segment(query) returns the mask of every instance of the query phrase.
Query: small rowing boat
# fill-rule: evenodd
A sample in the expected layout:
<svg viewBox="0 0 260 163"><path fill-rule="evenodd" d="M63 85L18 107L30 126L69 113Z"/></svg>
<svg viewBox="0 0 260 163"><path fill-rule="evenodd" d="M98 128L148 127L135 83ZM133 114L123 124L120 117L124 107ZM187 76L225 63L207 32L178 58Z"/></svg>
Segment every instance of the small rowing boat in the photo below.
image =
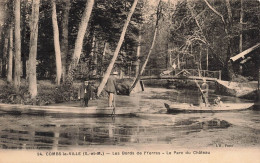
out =
<svg viewBox="0 0 260 163"><path fill-rule="evenodd" d="M253 103L224 103L220 105L222 106L217 105L203 106L195 106L190 104L184 103L175 103L170 105L165 103L165 107L167 108L167 112L170 113L182 113L180 112L187 113L206 113L219 112L223 112L238 111L245 110L250 108L255 104Z"/></svg>
<svg viewBox="0 0 260 163"><path fill-rule="evenodd" d="M128 107L117 107L116 106L115 111L113 107L103 107L103 108L95 106L87 107L66 106L39 106L27 105L7 104L0 104L0 111L5 113L22 114L76 114L83 115L102 116L106 116L114 114L115 115L125 115L132 114L144 111L145 109L146 108Z"/></svg>

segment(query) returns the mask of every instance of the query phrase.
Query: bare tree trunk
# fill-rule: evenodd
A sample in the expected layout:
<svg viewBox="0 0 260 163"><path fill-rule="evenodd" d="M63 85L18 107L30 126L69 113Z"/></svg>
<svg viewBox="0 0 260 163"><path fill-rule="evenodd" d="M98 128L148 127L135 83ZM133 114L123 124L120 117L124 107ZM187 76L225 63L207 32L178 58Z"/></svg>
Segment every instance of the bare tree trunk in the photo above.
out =
<svg viewBox="0 0 260 163"><path fill-rule="evenodd" d="M63 13L62 26L62 30L61 47L61 52L62 68L62 76L63 82L65 81L66 77L67 70L68 66L67 66L68 50L69 52L68 43L68 26L69 16L70 4L70 0L65 0L64 3L63 9Z"/></svg>
<svg viewBox="0 0 260 163"><path fill-rule="evenodd" d="M228 14L228 18L230 24L232 20L232 13L231 9L230 0L225 0L227 8Z"/></svg>
<svg viewBox="0 0 260 163"><path fill-rule="evenodd" d="M2 66L3 68L2 58L0 58L0 72L2 75Z"/></svg>
<svg viewBox="0 0 260 163"><path fill-rule="evenodd" d="M90 56L93 58L94 57L95 49L96 38L95 37L95 32L93 32L92 39L91 47Z"/></svg>
<svg viewBox="0 0 260 163"><path fill-rule="evenodd" d="M33 0L32 5L32 10L31 25L30 40L30 44L29 63L29 92L31 96L32 99L36 97L37 93L37 86L36 69L36 65L37 49L38 31L39 10L39 6L40 0Z"/></svg>
<svg viewBox="0 0 260 163"><path fill-rule="evenodd" d="M180 69L180 57L178 52L177 57L177 68Z"/></svg>
<svg viewBox="0 0 260 163"><path fill-rule="evenodd" d="M97 67L97 61L96 46L96 35L94 30L92 38L91 50L90 54L91 60L90 58L91 64L90 62L90 67L94 68L92 70L91 68L91 73L92 75L96 75L97 69L96 71Z"/></svg>
<svg viewBox="0 0 260 163"><path fill-rule="evenodd" d="M141 41L142 37L141 36L141 31L140 33L141 29L140 28L138 39L138 44L136 57L137 59L136 64L136 68L135 77L137 77L139 73L140 65L140 57L141 45Z"/></svg>
<svg viewBox="0 0 260 163"><path fill-rule="evenodd" d="M165 45L165 48L167 52L166 53L166 60L165 65L166 63L165 68L168 69L171 67L170 54L168 42L168 36L167 39L166 37L167 41Z"/></svg>
<svg viewBox="0 0 260 163"><path fill-rule="evenodd" d="M103 75L103 65L104 67L103 63L104 65L104 60L106 53L107 44L109 43L105 42L104 47L104 48L101 60L100 73L100 75Z"/></svg>
<svg viewBox="0 0 260 163"><path fill-rule="evenodd" d="M243 0L241 0L241 4L240 17L240 33L239 48L239 49L240 54L243 50L243 33L242 35L243 31L243 19L244 15L243 8Z"/></svg>
<svg viewBox="0 0 260 163"><path fill-rule="evenodd" d="M169 61L168 60L169 68L171 68L172 67L172 56L171 56L171 51L169 47L169 42L167 47L168 49L167 50L168 59ZM170 41L169 41L170 42Z"/></svg>
<svg viewBox="0 0 260 163"><path fill-rule="evenodd" d="M207 61L206 65L207 63L206 67L207 69L205 70L208 70L209 64L209 59L208 48L207 46L206 53L207 57L206 55L206 63Z"/></svg>
<svg viewBox="0 0 260 163"><path fill-rule="evenodd" d="M168 0L167 3L168 6L166 10L167 14L166 19L167 19L166 21L167 27L166 31L167 29L166 41L168 42L166 42L167 58L166 64L167 64L166 68L169 69L172 67L172 60L171 51L169 46L171 34L171 19L173 15L173 14L170 9L171 3L171 2L172 1ZM167 21L168 19L170 22L170 23Z"/></svg>
<svg viewBox="0 0 260 163"><path fill-rule="evenodd" d="M59 32L57 20L56 9L56 5L55 0L52 0L52 21L53 27L54 43L55 50L56 64L56 84L59 85L60 85L61 75L62 71L61 54L60 49L59 36Z"/></svg>
<svg viewBox="0 0 260 163"><path fill-rule="evenodd" d="M202 49L200 44L200 51L199 55L200 53L199 58L199 69L202 70Z"/></svg>
<svg viewBox="0 0 260 163"><path fill-rule="evenodd" d="M257 101L256 106L258 106L260 109L260 56L257 56L256 59L255 63L257 71L257 79L258 81L257 92L256 103Z"/></svg>
<svg viewBox="0 0 260 163"><path fill-rule="evenodd" d="M0 42L2 42L2 36L4 32L3 33L4 29L3 30L4 26L4 25L6 21L9 16L8 17L8 13L5 9L5 7L8 2L9 1L0 1L0 16L1 14L0 19Z"/></svg>
<svg viewBox="0 0 260 163"><path fill-rule="evenodd" d="M99 49L98 45L99 45L97 40L95 41L94 52L94 67L95 65L94 70L94 74L92 75L97 75L98 69L98 47Z"/></svg>
<svg viewBox="0 0 260 163"><path fill-rule="evenodd" d="M21 31L20 22L20 0L15 0L15 32L15 63L14 80L14 88L17 90L19 90L20 86L21 70L21 36L20 29Z"/></svg>
<svg viewBox="0 0 260 163"><path fill-rule="evenodd" d="M227 53L226 63L227 71L227 79L229 80L233 80L234 74L234 72L233 67L229 61L230 61L230 57L231 57L233 52L232 47L232 35L231 37L232 33L232 13L231 9L230 2L229 0L225 0L228 13L228 20L226 24L226 28L228 32L227 34L228 36Z"/></svg>
<svg viewBox="0 0 260 163"><path fill-rule="evenodd" d="M105 56L106 52L107 45L107 41L106 43L105 41L104 48L102 56Z"/></svg>
<svg viewBox="0 0 260 163"><path fill-rule="evenodd" d="M21 47L24 47L21 50L21 65L22 73L21 71L22 76L21 77L25 79L28 79L28 73L27 71L28 67L26 67L28 62L29 54L28 55L29 49L29 47L27 43L27 37L28 39L27 32L28 32L26 28L26 22L30 21L30 18L25 16L22 16L21 19ZM25 5L22 9L23 11L20 12L25 12L23 13L28 14L31 9ZM28 1L30 0L22 0L24 1L20 1L24 4L28 4Z"/></svg>
<svg viewBox="0 0 260 163"><path fill-rule="evenodd" d="M8 46L8 35L6 35L6 39L5 37L4 41L5 39L3 52L2 61L2 72L1 76L4 78L6 77L6 70L7 60Z"/></svg>
<svg viewBox="0 0 260 163"><path fill-rule="evenodd" d="M10 27L10 31L9 36L10 34L9 39L9 51L8 62L8 66L7 81L10 83L12 83L12 76L13 60L13 27L11 23Z"/></svg>
<svg viewBox="0 0 260 163"><path fill-rule="evenodd" d="M158 5L157 8L157 17L155 29L153 39L152 44L150 48L146 59L137 77L132 85L129 90L129 95L134 88L140 79L141 76L149 60L149 58L152 52L156 38L158 29L158 25L160 17L160 11L161 13L160 8L161 0L160 0Z"/></svg>
<svg viewBox="0 0 260 163"><path fill-rule="evenodd" d="M85 8L81 22L79 26L79 28L76 41L73 55L71 59L71 63L70 64L69 69L66 80L66 85L67 85L71 86L73 82L74 76L74 72L78 64L80 57L82 49L83 41L86 31L90 17L94 3L94 0L88 0L86 4L86 8Z"/></svg>
<svg viewBox="0 0 260 163"><path fill-rule="evenodd" d="M260 104L260 67L258 63L258 101ZM259 56L259 58L260 58L260 57Z"/></svg>
<svg viewBox="0 0 260 163"><path fill-rule="evenodd" d="M99 96L105 85L109 77L113 67L116 60L122 44L124 40L125 35L128 25L135 10L135 8L137 4L138 0L134 0L134 1L129 13L123 28L120 38L115 51L112 59L108 67L100 84L98 88L97 96Z"/></svg>

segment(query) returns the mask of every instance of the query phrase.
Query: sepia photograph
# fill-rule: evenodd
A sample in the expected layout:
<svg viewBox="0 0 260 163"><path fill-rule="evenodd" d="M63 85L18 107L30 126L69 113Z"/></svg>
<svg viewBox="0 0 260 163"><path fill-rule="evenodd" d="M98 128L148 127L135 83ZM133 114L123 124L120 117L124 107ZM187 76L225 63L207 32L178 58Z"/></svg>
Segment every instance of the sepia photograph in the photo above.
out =
<svg viewBox="0 0 260 163"><path fill-rule="evenodd" d="M150 162L235 162L260 163L260 0L0 0L0 163L77 162Z"/></svg>

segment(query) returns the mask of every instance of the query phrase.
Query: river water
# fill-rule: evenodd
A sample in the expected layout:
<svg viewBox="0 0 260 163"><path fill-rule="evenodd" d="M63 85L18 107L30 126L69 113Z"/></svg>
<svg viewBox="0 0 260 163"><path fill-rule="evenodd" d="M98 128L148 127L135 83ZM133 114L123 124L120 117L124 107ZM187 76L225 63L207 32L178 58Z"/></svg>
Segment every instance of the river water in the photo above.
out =
<svg viewBox="0 0 260 163"><path fill-rule="evenodd" d="M196 104L198 100L198 93L196 90L184 89L180 90L161 88L146 88L145 92L136 94L133 102L141 107L150 108L145 114L125 116L107 117L89 117L69 115L62 115L53 114L47 115L36 114L30 115L14 115L4 113L0 113L0 148L5 149L38 149L59 150L81 148L97 148L106 147L110 148L117 147L128 147L137 148L140 146L158 146L170 148L217 148L219 145L238 148L241 147L260 147L260 112L255 110L249 110L237 112L215 113L172 114L167 114L163 103L178 102L183 102ZM222 96L223 102L231 102L238 103L245 101L237 98ZM209 92L209 100L211 103L216 96L212 90ZM120 101L120 95L117 100L118 105L129 105ZM130 102L133 99L129 97Z"/></svg>

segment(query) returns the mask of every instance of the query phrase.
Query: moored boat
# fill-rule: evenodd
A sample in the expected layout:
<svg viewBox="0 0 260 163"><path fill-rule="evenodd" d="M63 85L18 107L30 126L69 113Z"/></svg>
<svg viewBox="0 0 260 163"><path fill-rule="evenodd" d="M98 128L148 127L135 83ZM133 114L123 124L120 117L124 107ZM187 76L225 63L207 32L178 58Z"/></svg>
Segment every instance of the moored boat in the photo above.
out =
<svg viewBox="0 0 260 163"><path fill-rule="evenodd" d="M36 106L28 105L8 104L0 104L0 111L3 112L7 113L24 114L72 114L89 115L96 116L100 116L119 115L123 115L132 114L144 111L145 108L129 107L117 107L116 106L115 111L113 107L99 107L95 106L87 107L67 106Z"/></svg>
<svg viewBox="0 0 260 163"><path fill-rule="evenodd" d="M205 113L220 112L224 112L237 111L246 110L250 108L255 104L253 103L224 103L220 105L222 106L217 105L203 106L195 106L190 104L184 103L178 103L170 104L170 105L165 103L165 107L167 108L167 112L170 113L182 113L180 112L187 113Z"/></svg>

